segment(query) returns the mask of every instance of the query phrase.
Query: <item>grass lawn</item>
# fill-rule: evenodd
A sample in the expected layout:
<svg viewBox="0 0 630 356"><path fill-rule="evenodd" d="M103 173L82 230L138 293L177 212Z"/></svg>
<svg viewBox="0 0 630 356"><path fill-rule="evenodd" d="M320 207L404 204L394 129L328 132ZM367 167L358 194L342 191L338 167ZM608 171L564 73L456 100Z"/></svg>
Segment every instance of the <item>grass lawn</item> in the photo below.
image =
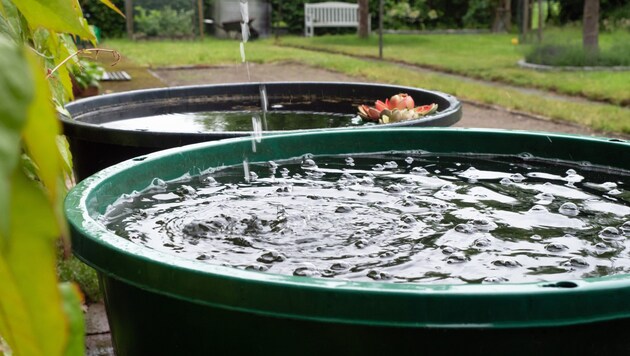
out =
<svg viewBox="0 0 630 356"><path fill-rule="evenodd" d="M446 92L461 98L541 115L557 120L569 121L604 131L630 133L630 110L615 105L575 103L556 100L505 88L462 81L455 78L406 70L392 63L368 61L348 56L278 46L271 40L248 42L246 50L248 60L259 63L290 61L327 69L362 78L367 81L386 83L418 87ZM105 43L106 47L117 49L124 56L141 65L157 67L183 65L238 65L241 61L238 42L231 40L207 39L203 41L166 41L134 42L126 40L110 40ZM488 65L474 55L470 55L443 59L444 62L458 63L459 68L466 68L466 63L470 64L470 68L480 68ZM342 47L354 46L359 50L368 50L366 43L339 35L337 41L347 40L348 44ZM498 51L495 61L507 63L509 61L505 52ZM337 37L316 37L313 41L331 41ZM410 40L416 36L398 36L402 40ZM299 43L311 43L309 39L300 38ZM502 36L510 47L509 36ZM457 38L474 38L467 36L453 36ZM293 41L298 39L291 38L282 41ZM589 89L584 86L579 86L584 90Z"/></svg>
<svg viewBox="0 0 630 356"><path fill-rule="evenodd" d="M515 46L510 42L515 35L505 34L452 35L393 35L384 35L384 47L383 51L385 59L420 65L440 70L488 80L493 80L523 86L542 88L572 95L581 95L592 99L606 101L617 104L630 105L630 71L620 72L601 71L595 72L541 72L518 68L516 62L523 57L527 46ZM281 43L286 45L365 56L378 57L378 39L375 34L366 40L361 40L355 35L339 35L335 36L321 36L309 38L297 37L281 37ZM630 32L600 35L600 44L603 49L623 43L630 43ZM574 41L581 42L580 34L570 30L563 30L563 35ZM557 34L550 31L547 35Z"/></svg>

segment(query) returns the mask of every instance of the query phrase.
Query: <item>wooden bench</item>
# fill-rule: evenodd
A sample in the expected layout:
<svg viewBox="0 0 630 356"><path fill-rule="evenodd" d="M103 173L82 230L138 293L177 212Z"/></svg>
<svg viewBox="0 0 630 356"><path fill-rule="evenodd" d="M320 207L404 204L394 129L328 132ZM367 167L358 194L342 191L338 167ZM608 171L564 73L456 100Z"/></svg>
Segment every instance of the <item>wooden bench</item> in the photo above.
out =
<svg viewBox="0 0 630 356"><path fill-rule="evenodd" d="M355 27L359 28L358 4L339 2L325 2L321 3L304 3L305 27L305 37L313 37L315 27ZM370 31L370 23L368 20L368 31Z"/></svg>

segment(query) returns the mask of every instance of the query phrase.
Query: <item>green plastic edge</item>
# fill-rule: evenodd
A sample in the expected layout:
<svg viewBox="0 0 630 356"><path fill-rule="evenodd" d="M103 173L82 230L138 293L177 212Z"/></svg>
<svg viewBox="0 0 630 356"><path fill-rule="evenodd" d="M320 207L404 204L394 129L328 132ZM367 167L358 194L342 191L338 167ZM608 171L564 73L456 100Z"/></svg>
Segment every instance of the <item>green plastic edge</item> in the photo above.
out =
<svg viewBox="0 0 630 356"><path fill-rule="evenodd" d="M65 202L65 209L71 228L75 253L84 261L103 273L144 289L196 303L272 316L355 324L409 327L457 327L511 328L568 325L630 317L630 276L625 275L570 281L576 288L545 287L548 283L481 285L412 285L371 282L354 282L287 276L247 271L190 261L133 244L108 232L89 215L111 203L118 193L102 196L106 190L129 191L147 186L149 182L145 177L159 176L167 180L178 178L184 173L192 174L213 167L240 163L251 147L251 139L233 139L189 146L163 151L113 166L85 180L71 191ZM438 153L465 152L515 154L526 152L536 155L629 169L630 162L619 158L628 157L630 142L583 136L496 130L458 129L375 129L360 131L315 132L264 137L255 154L249 154L249 162L274 160L284 151L282 158L295 157L305 153L326 154L356 152L357 147L374 152L417 149ZM192 167L185 172L179 167Z"/></svg>

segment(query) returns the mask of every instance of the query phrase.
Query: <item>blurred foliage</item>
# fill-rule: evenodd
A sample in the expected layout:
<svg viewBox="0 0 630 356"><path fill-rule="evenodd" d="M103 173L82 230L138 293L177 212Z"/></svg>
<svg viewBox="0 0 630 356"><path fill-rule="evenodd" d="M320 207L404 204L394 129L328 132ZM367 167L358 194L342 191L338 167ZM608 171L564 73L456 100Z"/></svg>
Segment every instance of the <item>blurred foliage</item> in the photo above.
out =
<svg viewBox="0 0 630 356"><path fill-rule="evenodd" d="M136 6L134 10L135 16L134 15L135 32L143 33L149 37L173 37L192 36L194 33L193 18L195 13L194 10L177 10L168 6L159 9L154 9L148 10L140 6Z"/></svg>
<svg viewBox="0 0 630 356"><path fill-rule="evenodd" d="M101 30L102 38L116 38L124 36L126 32L125 18L116 14L111 11L99 0L80 0L80 3L84 11L84 15L91 25L97 26ZM124 9L124 0L111 0L112 3L120 9Z"/></svg>
<svg viewBox="0 0 630 356"><path fill-rule="evenodd" d="M81 59L78 65L73 67L72 73L74 78L81 88L85 89L91 86L96 87L100 86L99 82L102 78L105 72L104 68L102 66L95 62L84 59Z"/></svg>
<svg viewBox="0 0 630 356"><path fill-rule="evenodd" d="M67 143L62 136L57 113L72 96L70 73L77 65L73 55L77 50L71 34L93 42L95 38L76 0L0 0L0 96L3 100L0 109L0 221L0 337L3 353L19 355L82 355L84 351L84 326L80 291L72 284L60 284L56 273L57 243L62 236L64 250L68 253L68 231L62 209L62 202L71 173L71 165ZM112 5L109 0L100 0L108 6Z"/></svg>

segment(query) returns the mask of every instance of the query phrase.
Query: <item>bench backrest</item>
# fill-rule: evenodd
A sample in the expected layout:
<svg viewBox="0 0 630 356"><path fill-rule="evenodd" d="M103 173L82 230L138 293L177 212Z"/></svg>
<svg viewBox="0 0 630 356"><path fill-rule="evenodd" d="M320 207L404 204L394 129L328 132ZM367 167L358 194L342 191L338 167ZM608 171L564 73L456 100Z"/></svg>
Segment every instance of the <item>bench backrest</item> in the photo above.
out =
<svg viewBox="0 0 630 356"><path fill-rule="evenodd" d="M305 17L307 18L315 24L324 24L334 26L358 26L358 4L339 2L325 2L321 3L305 3Z"/></svg>

